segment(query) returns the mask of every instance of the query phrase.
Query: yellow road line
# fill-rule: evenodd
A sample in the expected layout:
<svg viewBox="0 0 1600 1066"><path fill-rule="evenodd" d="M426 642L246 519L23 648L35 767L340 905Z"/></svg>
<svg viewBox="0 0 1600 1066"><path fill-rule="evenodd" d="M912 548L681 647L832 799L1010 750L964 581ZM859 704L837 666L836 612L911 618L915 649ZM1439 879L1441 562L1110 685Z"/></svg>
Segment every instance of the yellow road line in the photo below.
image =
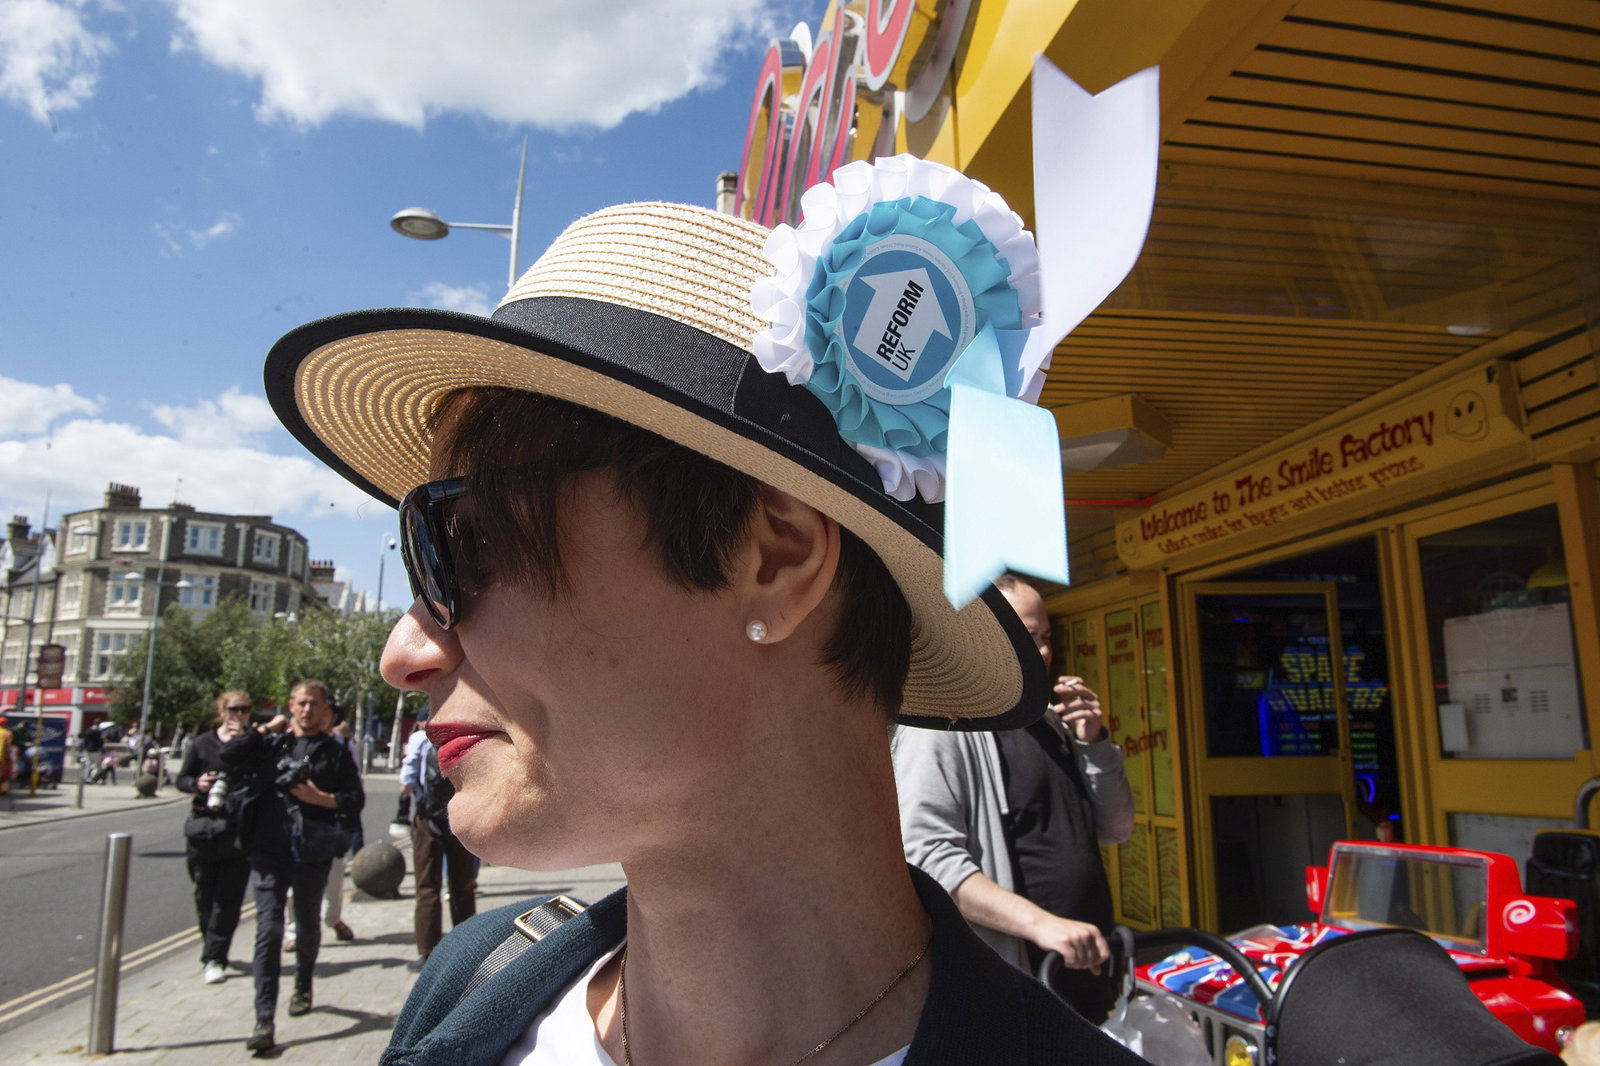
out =
<svg viewBox="0 0 1600 1066"><path fill-rule="evenodd" d="M23 995L0 1005L0 1024L62 998L84 991L93 985L94 972L91 968L45 987ZM121 965L123 972L193 944L201 939L198 930L192 928L168 936L124 956ZM252 902L241 910L241 924L247 919L254 919L255 908Z"/></svg>

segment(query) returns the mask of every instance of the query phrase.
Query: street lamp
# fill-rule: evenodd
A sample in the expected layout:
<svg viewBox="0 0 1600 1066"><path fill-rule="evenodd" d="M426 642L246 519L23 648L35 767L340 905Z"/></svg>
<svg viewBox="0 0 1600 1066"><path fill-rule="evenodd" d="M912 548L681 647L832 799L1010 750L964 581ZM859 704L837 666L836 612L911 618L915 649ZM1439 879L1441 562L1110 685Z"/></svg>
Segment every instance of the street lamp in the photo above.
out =
<svg viewBox="0 0 1600 1066"><path fill-rule="evenodd" d="M523 199L527 142L526 137L523 143L511 223L507 225L474 223L448 222L429 209L420 207L408 208L396 213L390 220L391 228L403 236L421 240L436 240L447 236L451 229L474 229L500 233L509 236L511 246L508 276L508 289L515 284L518 274L521 211Z"/></svg>
<svg viewBox="0 0 1600 1066"><path fill-rule="evenodd" d="M160 614L160 595L162 587L166 549L163 542L162 556L159 560L157 573L154 582L154 592L146 643L146 657L139 729L141 739L145 738L151 705L151 693L156 633ZM121 580L144 581L142 573L131 572L121 575ZM181 579L172 586L179 590L192 588L193 584L185 579Z"/></svg>
<svg viewBox="0 0 1600 1066"><path fill-rule="evenodd" d="M391 534L384 534L380 541L380 549L377 580L376 611L381 613L383 609L382 595L384 578L385 552L396 548L398 540Z"/></svg>

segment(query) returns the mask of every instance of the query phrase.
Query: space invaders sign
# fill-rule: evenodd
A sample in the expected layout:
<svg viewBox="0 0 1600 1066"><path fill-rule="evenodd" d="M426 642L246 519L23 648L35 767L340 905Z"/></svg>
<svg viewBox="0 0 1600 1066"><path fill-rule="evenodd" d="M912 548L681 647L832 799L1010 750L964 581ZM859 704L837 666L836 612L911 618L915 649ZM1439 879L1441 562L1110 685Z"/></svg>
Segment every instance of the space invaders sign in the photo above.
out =
<svg viewBox="0 0 1600 1066"><path fill-rule="evenodd" d="M1509 366L1496 361L1465 373L1430 391L1353 420L1340 429L1251 464L1205 486L1159 502L1116 527L1118 555L1131 568L1157 566L1183 553L1282 525L1307 523L1354 501L1374 507L1389 498L1425 489L1438 473L1484 457L1505 447L1526 445Z"/></svg>

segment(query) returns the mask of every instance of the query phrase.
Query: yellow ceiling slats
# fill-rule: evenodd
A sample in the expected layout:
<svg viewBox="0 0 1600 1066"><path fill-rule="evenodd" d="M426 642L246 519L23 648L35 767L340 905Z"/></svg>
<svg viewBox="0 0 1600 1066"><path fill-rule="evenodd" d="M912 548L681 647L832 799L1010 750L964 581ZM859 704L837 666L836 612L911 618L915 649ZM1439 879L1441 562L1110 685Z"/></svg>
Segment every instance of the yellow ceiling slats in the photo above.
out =
<svg viewBox="0 0 1600 1066"><path fill-rule="evenodd" d="M1580 31L1583 27L1554 20L1525 18L1520 4L1469 13L1441 5L1415 5L1379 0L1299 0L1291 11L1290 20L1332 23L1385 32L1484 45L1497 50L1515 50L1532 54L1587 59L1593 56L1596 38ZM1582 7L1572 4L1572 13L1581 14Z"/></svg>
<svg viewBox="0 0 1600 1066"><path fill-rule="evenodd" d="M1409 97L1482 105L1512 111L1524 111L1559 115L1583 112L1581 95L1564 87L1497 83L1449 72L1434 72L1368 64L1355 59L1298 55L1272 50L1254 52L1239 69L1244 74L1333 86L1346 86L1361 90L1387 94L1394 100L1397 113L1402 111ZM1230 79L1213 96L1232 96L1236 79Z"/></svg>
<svg viewBox="0 0 1600 1066"><path fill-rule="evenodd" d="M1089 318L1072 336L1079 337L1124 330L1139 334L1154 330L1184 334L1221 333L1246 338L1305 340L1318 337L1347 338L1353 343L1381 340L1386 342L1400 338L1456 349L1460 343L1459 339L1439 335L1437 329L1418 325L1384 323L1380 325L1351 322L1329 323L1286 321L1282 317L1241 315L1215 316L1171 310L1159 312L1124 311L1111 313L1102 311Z"/></svg>
<svg viewBox="0 0 1600 1066"><path fill-rule="evenodd" d="M1476 43L1461 43L1371 32L1358 28L1298 21L1291 15L1272 33L1265 47L1302 54L1359 58L1360 62L1390 64L1401 67L1451 72L1460 77L1485 79L1505 83L1577 89L1586 92L1600 91L1600 71L1590 59L1566 58L1564 52L1556 55L1506 51ZM1575 43L1570 51L1582 56L1584 51Z"/></svg>
<svg viewBox="0 0 1600 1066"><path fill-rule="evenodd" d="M1198 108L1191 122L1212 125L1270 129L1277 128L1311 137L1430 149L1481 156L1498 169L1493 160L1526 160L1549 166L1555 171L1565 167L1590 169L1600 165L1600 126L1593 129L1590 143L1557 141L1516 132L1503 133L1434 125L1416 120L1408 111L1404 118L1378 114L1347 114L1211 101Z"/></svg>
<svg viewBox="0 0 1600 1066"><path fill-rule="evenodd" d="M1521 394L1525 408L1532 414L1539 408L1545 407L1577 391L1594 387L1597 383L1597 367L1593 358L1587 358L1537 382L1522 387Z"/></svg>
<svg viewBox="0 0 1600 1066"><path fill-rule="evenodd" d="M1454 178L1457 185L1512 182L1568 188L1590 194L1600 192L1600 173L1585 167L1498 156L1464 147L1458 151L1438 150L1399 144L1367 142L1308 136L1287 130L1210 127L1191 121L1170 144L1176 158L1194 158L1194 152L1264 155L1303 160L1331 172L1368 168L1383 168L1393 171L1421 171L1440 179ZM1198 136L1192 141L1185 139L1192 131Z"/></svg>
<svg viewBox="0 0 1600 1066"><path fill-rule="evenodd" d="M1342 86L1300 84L1273 78L1237 77L1230 80L1224 93L1213 98L1219 102L1256 103L1297 110L1321 110L1350 115L1366 115L1398 121L1396 106L1403 112L1403 121L1422 127L1433 126L1469 131L1489 131L1524 139L1546 139L1590 145L1600 143L1600 123L1569 115L1556 115L1534 111L1520 111L1478 103L1418 98L1397 102L1393 95L1379 91L1350 89Z"/></svg>
<svg viewBox="0 0 1600 1066"><path fill-rule="evenodd" d="M1516 364L1517 376L1525 397L1528 389L1549 376L1559 373L1575 363L1595 358L1597 339L1600 333L1588 331L1580 332L1542 348L1519 359Z"/></svg>
<svg viewBox="0 0 1600 1066"><path fill-rule="evenodd" d="M1595 0L1516 0L1509 5L1506 0L1451 0L1450 6L1478 10L1497 15L1510 11L1523 20L1568 25L1600 32L1600 3Z"/></svg>

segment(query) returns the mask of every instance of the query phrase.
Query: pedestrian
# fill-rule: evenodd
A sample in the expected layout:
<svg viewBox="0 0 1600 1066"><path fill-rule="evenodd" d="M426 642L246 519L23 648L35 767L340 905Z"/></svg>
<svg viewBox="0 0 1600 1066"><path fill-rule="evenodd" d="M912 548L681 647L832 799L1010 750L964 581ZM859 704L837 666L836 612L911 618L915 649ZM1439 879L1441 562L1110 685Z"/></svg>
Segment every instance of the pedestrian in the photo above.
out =
<svg viewBox="0 0 1600 1066"><path fill-rule="evenodd" d="M194 796L185 826L187 866L193 884L197 921L202 940L202 980L208 985L225 981L232 941L237 926L250 873L250 860L238 842L238 793L230 788L221 755L223 745L246 733L253 707L249 693L237 689L223 692L216 700L215 729L193 737L176 780L176 788Z"/></svg>
<svg viewBox="0 0 1600 1066"><path fill-rule="evenodd" d="M254 956L256 1026L245 1047L259 1053L273 1048L287 895L294 889L297 925L295 986L287 1010L291 1016L305 1015L313 1008L313 973L321 941L319 910L332 859L346 851L350 839L345 816L359 814L365 799L357 769L346 748L326 733L332 721L327 686L310 679L296 683L291 692L289 711L227 743L222 750L222 760L231 778L237 772L246 791L241 801L241 838L250 857L257 926Z"/></svg>
<svg viewBox="0 0 1600 1066"><path fill-rule="evenodd" d="M97 783L101 780L100 765L105 752L105 740L102 732L97 726L91 725L85 727L81 735L81 749L85 779L92 783Z"/></svg>
<svg viewBox="0 0 1600 1066"><path fill-rule="evenodd" d="M0 795L8 795L11 789L12 779L14 774L15 746L14 734L10 728L8 716L0 712Z"/></svg>
<svg viewBox="0 0 1600 1066"><path fill-rule="evenodd" d="M267 362L268 397L293 433L353 482L399 508L404 560L416 600L391 631L381 670L395 688L424 692L433 709L426 731L456 792L448 807L453 832L484 861L538 872L620 861L629 887L586 908L564 898L496 910L453 930L433 951L391 1036L384 1063L420 1066L570 1062L737 1062L749 1064L938 1062L1131 1064L1139 1062L985 947L936 883L903 860L888 739L894 716L940 729L1040 715L1050 688L1028 635L992 586L959 612L943 597L938 510L891 495L880 470L844 439L826 400L759 362L754 287L775 283L765 228L703 208L644 203L605 210L572 224L521 279L491 321L424 310L380 311L318 322L281 339ZM840 406L858 416L863 398L852 392Z"/></svg>
<svg viewBox="0 0 1600 1066"><path fill-rule="evenodd" d="M342 919L347 856L353 856L363 845L363 835L359 813L354 815L339 812L338 816L343 819L351 837L347 852L335 856L331 863L321 905L321 921L334 933L337 940L347 942L356 939L353 930ZM329 703L334 722L328 732L331 737L345 747L360 774L360 763L352 737L353 733L337 703ZM294 951L297 942L295 909L292 904L286 907L286 920L283 943L285 952Z"/></svg>
<svg viewBox="0 0 1600 1066"><path fill-rule="evenodd" d="M1020 730L963 733L899 729L893 748L906 856L942 884L977 931L1004 959L1033 974L1047 952L1059 952L1066 966L1056 969L1054 990L1087 1019L1098 1024L1108 1016L1117 995L1106 965L1110 953L1105 937L1114 923L1112 899L1099 848L1126 840L1133 828L1133 802L1120 751L1104 726L1098 696L1078 677L1060 676L1047 715ZM1012 574L996 582L1027 629L1047 670L1052 662L1050 621L1037 590Z"/></svg>
<svg viewBox="0 0 1600 1066"><path fill-rule="evenodd" d="M441 772L436 749L421 727L409 736L399 778L405 795L411 799L411 833L415 890L414 933L418 957L407 965L418 971L443 936L441 886L447 871L452 929L475 915L478 860L450 829L448 805L455 788ZM425 713L419 716L419 723L425 720Z"/></svg>

